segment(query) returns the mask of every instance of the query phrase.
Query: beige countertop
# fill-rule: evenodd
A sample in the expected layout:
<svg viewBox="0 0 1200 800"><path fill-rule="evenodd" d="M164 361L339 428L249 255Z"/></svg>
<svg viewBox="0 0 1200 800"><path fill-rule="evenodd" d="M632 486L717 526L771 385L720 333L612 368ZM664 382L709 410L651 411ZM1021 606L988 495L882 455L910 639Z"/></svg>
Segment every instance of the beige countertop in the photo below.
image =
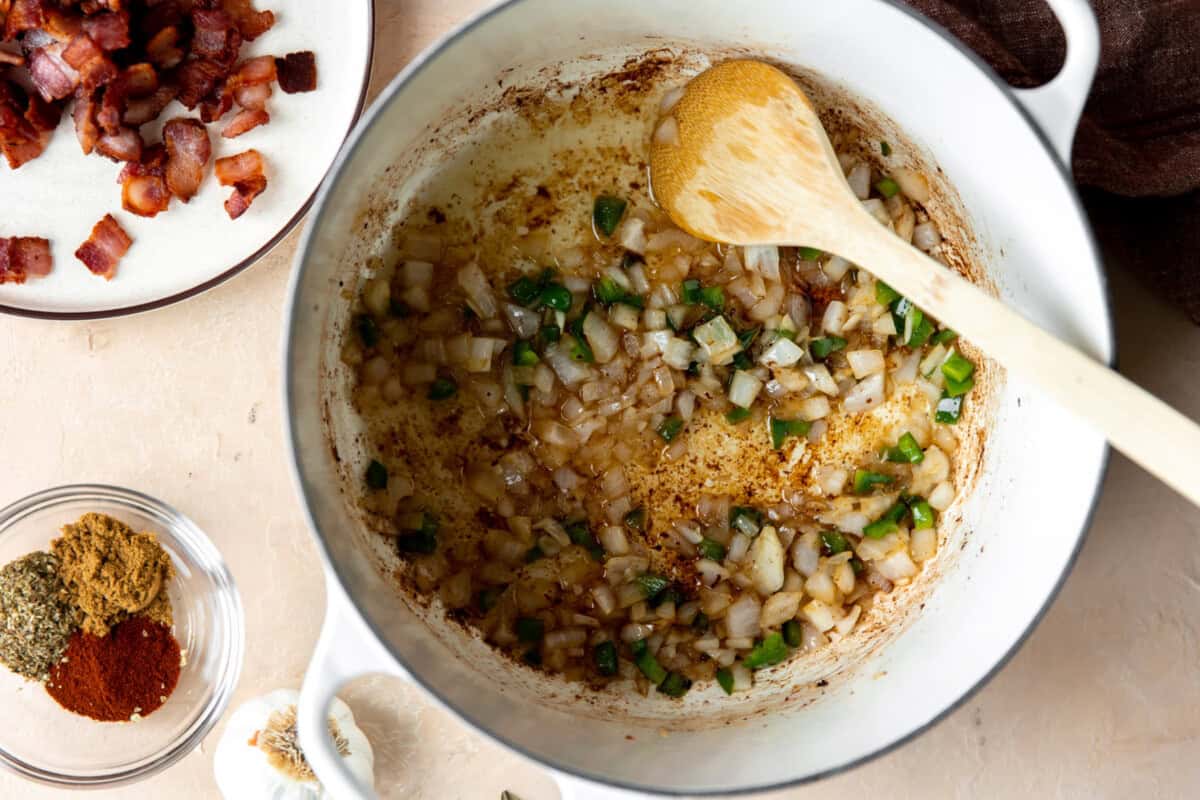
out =
<svg viewBox="0 0 1200 800"><path fill-rule="evenodd" d="M235 703L278 687L299 686L324 613L322 575L287 472L282 435L279 340L286 279L298 236L294 233L269 256L239 277L187 303L133 318L64 324L0 317L0 505L52 485L85 480L118 484L158 496L193 518L223 550L246 603L248 649ZM991 683L932 731L883 758L833 779L774 797L1194 797L1200 778L1200 542L1200 513L1120 456L1114 456L1092 531L1070 579L1049 614L1018 655ZM558 793L542 771L475 734L400 681L369 677L343 693L375 745L377 784L387 798L496 798L508 788L524 800L554 800ZM1112 277L1124 372L1196 419L1200 417L1200 331L1119 272ZM379 0L373 93L432 39L484 3L479 0ZM200 748L168 771L136 786L91 795L98 798L218 798L210 766L220 726ZM0 797L48 797L55 793L0 774Z"/></svg>

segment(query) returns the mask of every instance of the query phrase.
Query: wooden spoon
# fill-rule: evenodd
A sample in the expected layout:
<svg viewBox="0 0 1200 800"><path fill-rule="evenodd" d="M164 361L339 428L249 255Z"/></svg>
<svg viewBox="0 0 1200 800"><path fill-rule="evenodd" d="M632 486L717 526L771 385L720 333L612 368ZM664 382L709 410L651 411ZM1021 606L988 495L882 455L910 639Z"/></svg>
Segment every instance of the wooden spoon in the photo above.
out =
<svg viewBox="0 0 1200 800"><path fill-rule="evenodd" d="M1095 426L1118 450L1200 506L1200 427L1128 380L1046 332L899 238L868 213L848 186L835 153L809 99L789 76L768 64L752 61L731 61L712 68L693 79L655 133L651 153L651 178L655 197L680 227L697 237L739 245L770 244L807 246L834 253L865 267L949 327L953 328L1006 368L1034 382L1071 412Z"/></svg>

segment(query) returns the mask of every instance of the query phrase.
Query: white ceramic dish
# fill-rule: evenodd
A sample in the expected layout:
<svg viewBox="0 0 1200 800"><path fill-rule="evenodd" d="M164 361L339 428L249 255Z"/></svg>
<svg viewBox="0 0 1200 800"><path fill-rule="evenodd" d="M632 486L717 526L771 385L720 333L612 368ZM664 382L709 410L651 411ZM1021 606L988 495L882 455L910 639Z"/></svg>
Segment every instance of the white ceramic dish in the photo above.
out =
<svg viewBox="0 0 1200 800"><path fill-rule="evenodd" d="M364 671L386 672L411 679L478 730L555 771L567 797L623 796L630 791L693 796L769 790L819 779L891 750L939 720L1004 665L1043 614L1069 569L1090 519L1108 451L1103 440L1032 387L1011 376L997 391L977 485L963 501L938 578L920 613L887 644L832 676L826 688L795 681L796 702L780 702L778 678L756 686L743 700L760 712L731 728L720 702L689 693L678 712L658 712L647 702L638 720L624 697L605 710L555 694L553 686L518 669L495 666L485 654L463 659L462 633L404 605L364 552L355 515L342 496L342 464L356 456L352 440L326 437L344 406L337 389L339 331L350 311L339 289L360 281L363 261L386 236L387 226L364 209L387 209L383 177L421 144L429 148L416 170L434 170L446 141L430 135L449 112L467 103L478 108L504 89L495 79L531 80L540 67L559 65L572 76L606 74L631 53L667 47L754 54L814 72L882 111L937 163L958 194L977 245L976 257L1003 299L1046 328L1104 363L1112 360L1111 320L1097 251L1064 164L1098 56L1098 31L1086 0L1051 0L1070 41L1061 76L1034 92L1015 92L959 44L915 13L885 0L843 0L837 3L767 0L738 4L708 0L580 0L510 0L467 23L420 57L386 90L347 144L320 195L293 272L285 356L288 433L298 484L327 565L329 611L301 697L301 739L324 785L337 797L364 796L338 764L323 733L324 712L336 687Z"/></svg>
<svg viewBox="0 0 1200 800"><path fill-rule="evenodd" d="M0 236L40 236L51 240L55 266L48 278L0 286L0 312L47 318L72 319L105 317L140 312L182 300L223 282L269 252L302 217L364 104L372 53L373 13L371 0L358 0L330 5L322 0L258 0L256 7L275 11L276 25L242 50L244 56L312 50L317 56L318 86L315 92L289 95L276 88L267 106L272 122L233 140L222 139L220 121L209 126L214 159L256 148L265 156L269 187L239 220L230 220L222 207L231 190L218 184L209 169L201 190L187 205L175 200L167 212L145 219L123 210L117 176L122 166L97 155L84 156L79 149L70 114L65 114L46 153L16 170L0 169ZM73 254L105 213L112 213L135 241L111 282L92 275ZM161 114L162 121L181 115L199 118L176 101ZM158 141L160 122L142 128L146 141Z"/></svg>

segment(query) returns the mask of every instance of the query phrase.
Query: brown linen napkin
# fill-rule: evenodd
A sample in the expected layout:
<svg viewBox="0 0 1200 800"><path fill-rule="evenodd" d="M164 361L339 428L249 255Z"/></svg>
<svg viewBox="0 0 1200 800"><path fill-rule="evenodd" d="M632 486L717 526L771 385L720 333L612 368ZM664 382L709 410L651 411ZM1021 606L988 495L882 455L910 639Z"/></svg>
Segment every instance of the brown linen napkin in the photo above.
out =
<svg viewBox="0 0 1200 800"><path fill-rule="evenodd" d="M1100 67L1075 140L1072 168L1097 234L1105 249L1200 324L1200 0L1091 0L1102 30ZM1065 47L1063 34L1043 0L902 0L953 33L989 63L1011 84L1020 87L1037 86L1053 77L1062 63Z"/></svg>

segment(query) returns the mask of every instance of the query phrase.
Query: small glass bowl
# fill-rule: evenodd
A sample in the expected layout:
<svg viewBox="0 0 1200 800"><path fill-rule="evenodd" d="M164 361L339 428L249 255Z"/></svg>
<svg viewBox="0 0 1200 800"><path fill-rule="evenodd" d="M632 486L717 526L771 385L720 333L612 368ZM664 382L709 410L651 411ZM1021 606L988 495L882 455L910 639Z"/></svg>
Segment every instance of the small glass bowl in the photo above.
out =
<svg viewBox="0 0 1200 800"><path fill-rule="evenodd" d="M0 566L36 550L47 550L61 527L88 512L105 513L137 530L154 532L172 559L177 575L168 585L174 618L173 632L185 655L177 688L162 707L136 722L98 722L62 709L39 683L27 681L0 666L0 755L0 765L30 780L65 788L109 787L141 780L170 766L196 748L225 711L241 671L244 648L244 616L239 594L219 552L193 522L165 504L137 492L103 485L70 485L39 492L0 510Z"/></svg>

